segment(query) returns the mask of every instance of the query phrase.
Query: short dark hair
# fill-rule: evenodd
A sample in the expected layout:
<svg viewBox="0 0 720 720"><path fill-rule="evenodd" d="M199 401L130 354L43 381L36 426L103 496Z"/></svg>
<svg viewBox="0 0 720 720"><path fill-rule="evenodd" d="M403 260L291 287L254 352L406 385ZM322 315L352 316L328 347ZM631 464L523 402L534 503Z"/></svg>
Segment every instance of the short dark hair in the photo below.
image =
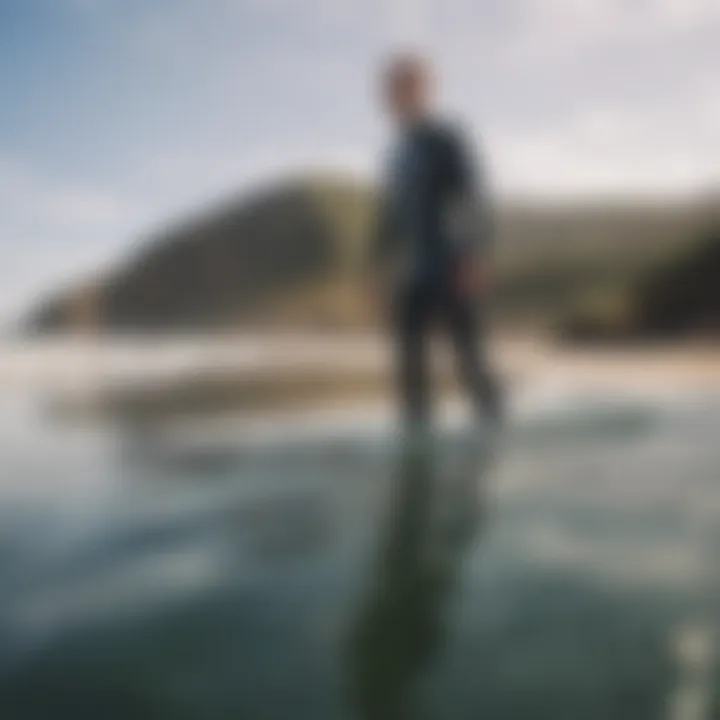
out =
<svg viewBox="0 0 720 720"><path fill-rule="evenodd" d="M404 51L392 54L385 62L383 70L383 79L387 86L402 82L419 79L426 80L430 73L430 65L427 59L421 53L414 51Z"/></svg>

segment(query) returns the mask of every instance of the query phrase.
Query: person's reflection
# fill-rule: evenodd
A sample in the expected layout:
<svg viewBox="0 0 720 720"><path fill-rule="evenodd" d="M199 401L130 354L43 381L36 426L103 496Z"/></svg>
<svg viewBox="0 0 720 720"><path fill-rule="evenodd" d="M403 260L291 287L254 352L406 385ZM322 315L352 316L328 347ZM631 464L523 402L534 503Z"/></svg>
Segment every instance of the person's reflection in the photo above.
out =
<svg viewBox="0 0 720 720"><path fill-rule="evenodd" d="M349 647L349 694L354 709L365 719L397 720L418 715L409 708L411 685L440 652L446 631L445 616L454 586L459 578L462 559L481 529L481 484L490 457L487 450L465 448L452 458L462 466L439 473L439 458L431 450L402 452L396 480L396 492L387 527L378 552L369 591L352 628Z"/></svg>

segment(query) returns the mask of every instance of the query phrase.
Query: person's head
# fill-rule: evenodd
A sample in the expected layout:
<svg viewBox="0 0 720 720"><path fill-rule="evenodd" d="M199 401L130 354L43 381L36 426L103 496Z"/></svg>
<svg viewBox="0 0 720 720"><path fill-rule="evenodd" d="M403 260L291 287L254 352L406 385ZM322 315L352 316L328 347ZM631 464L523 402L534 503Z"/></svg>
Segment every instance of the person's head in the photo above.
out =
<svg viewBox="0 0 720 720"><path fill-rule="evenodd" d="M396 54L388 61L383 71L383 97L384 103L391 116L397 121L404 124L423 117L430 109L432 90L431 70L428 62L421 55L410 53Z"/></svg>

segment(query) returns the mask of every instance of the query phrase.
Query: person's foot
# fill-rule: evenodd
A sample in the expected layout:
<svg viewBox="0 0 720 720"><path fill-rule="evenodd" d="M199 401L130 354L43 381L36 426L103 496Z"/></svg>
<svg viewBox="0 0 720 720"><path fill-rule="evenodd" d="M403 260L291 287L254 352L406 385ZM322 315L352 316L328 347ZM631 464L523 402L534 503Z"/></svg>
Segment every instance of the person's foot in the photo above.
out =
<svg viewBox="0 0 720 720"><path fill-rule="evenodd" d="M502 405L500 403L496 403L484 410L484 419L492 425L499 428L504 425L505 417Z"/></svg>
<svg viewBox="0 0 720 720"><path fill-rule="evenodd" d="M490 397L486 397L481 408L481 414L483 421L496 427L500 427L504 424L505 418L505 414L504 399L501 391L497 389L492 393Z"/></svg>
<svg viewBox="0 0 720 720"><path fill-rule="evenodd" d="M401 440L404 450L411 452L422 451L427 449L432 440L433 434L431 425L426 421L407 421L402 429Z"/></svg>

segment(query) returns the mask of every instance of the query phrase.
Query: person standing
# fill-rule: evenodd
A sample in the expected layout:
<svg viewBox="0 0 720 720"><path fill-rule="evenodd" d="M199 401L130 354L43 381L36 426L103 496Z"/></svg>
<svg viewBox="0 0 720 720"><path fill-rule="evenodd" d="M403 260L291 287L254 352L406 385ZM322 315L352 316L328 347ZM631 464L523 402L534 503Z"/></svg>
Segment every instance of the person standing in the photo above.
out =
<svg viewBox="0 0 720 720"><path fill-rule="evenodd" d="M492 220L481 168L461 130L435 114L432 101L432 79L429 64L420 56L408 54L394 56L383 70L383 99L397 132L380 193L378 219L372 253L374 271L391 293L392 324L396 342L398 383L404 421L409 428L427 428L431 420L427 364L429 331L436 322L448 332L454 347L460 378L479 418L500 420L502 410L499 385L488 364L482 320L487 299Z"/></svg>

